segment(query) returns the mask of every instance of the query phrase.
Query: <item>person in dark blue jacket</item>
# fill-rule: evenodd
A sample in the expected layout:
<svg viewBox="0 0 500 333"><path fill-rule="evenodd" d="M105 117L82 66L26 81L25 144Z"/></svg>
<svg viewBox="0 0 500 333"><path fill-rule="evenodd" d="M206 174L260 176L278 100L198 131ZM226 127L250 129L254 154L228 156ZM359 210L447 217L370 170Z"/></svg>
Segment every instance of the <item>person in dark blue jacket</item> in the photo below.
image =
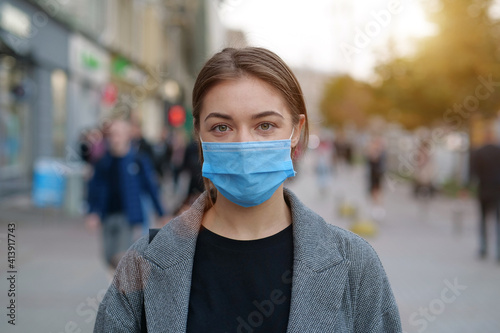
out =
<svg viewBox="0 0 500 333"><path fill-rule="evenodd" d="M144 213L141 202L141 193L145 190L149 195L158 215L163 217L164 211L158 195L158 188L151 163L147 157L139 153L131 147L131 136L130 123L123 119L114 119L110 124L108 130L108 141L109 147L108 151L96 164L93 176L88 185L88 199L89 213L86 218L86 224L89 229L94 230L102 224L104 257L107 264L114 269L125 252L133 242L133 231L135 226L141 226L144 221Z"/></svg>

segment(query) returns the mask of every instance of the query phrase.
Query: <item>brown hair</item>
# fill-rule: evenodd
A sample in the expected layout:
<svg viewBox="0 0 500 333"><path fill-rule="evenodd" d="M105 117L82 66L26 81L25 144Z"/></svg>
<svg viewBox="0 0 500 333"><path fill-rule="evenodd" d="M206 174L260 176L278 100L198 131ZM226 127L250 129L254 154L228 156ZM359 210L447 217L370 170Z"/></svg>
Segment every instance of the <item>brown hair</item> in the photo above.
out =
<svg viewBox="0 0 500 333"><path fill-rule="evenodd" d="M292 158L296 147L299 145L306 148L309 135L307 113L302 91L298 81L290 69L281 58L274 53L264 48L252 47L239 48L226 48L209 59L199 73L194 86L192 100L193 108L194 128L196 137L199 137L200 123L200 116L203 106L203 101L210 89L223 81L237 79L247 75L261 80L269 84L273 87L280 93L287 105L291 113L293 125L298 125L302 113L305 117L304 131L301 133L301 137L298 145L292 149ZM212 198L215 198L215 188L209 180L204 178L206 190L210 192ZM200 158L203 163L203 157L200 145Z"/></svg>

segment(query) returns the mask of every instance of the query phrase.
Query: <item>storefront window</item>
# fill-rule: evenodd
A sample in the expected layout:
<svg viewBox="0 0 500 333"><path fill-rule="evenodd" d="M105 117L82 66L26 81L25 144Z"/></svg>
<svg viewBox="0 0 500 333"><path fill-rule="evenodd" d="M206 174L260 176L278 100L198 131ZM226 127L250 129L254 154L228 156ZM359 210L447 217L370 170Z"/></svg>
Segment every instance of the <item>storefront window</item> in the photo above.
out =
<svg viewBox="0 0 500 333"><path fill-rule="evenodd" d="M26 141L24 137L26 133L26 117L27 107L23 101L26 93L23 81L25 74L22 66L18 66L16 59L14 57L6 55L0 55L0 178L8 178L17 176L25 170L26 164L25 157Z"/></svg>

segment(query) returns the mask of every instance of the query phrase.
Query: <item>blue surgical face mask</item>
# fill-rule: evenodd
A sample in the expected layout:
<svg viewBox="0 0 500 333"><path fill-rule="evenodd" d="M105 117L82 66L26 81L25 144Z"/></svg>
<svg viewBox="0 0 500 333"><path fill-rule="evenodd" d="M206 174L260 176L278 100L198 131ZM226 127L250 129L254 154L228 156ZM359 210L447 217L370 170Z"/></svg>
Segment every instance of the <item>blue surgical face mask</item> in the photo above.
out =
<svg viewBox="0 0 500 333"><path fill-rule="evenodd" d="M218 143L220 142L202 142L203 159L202 175L211 180L214 185L223 196L234 203L244 207L256 206L268 200L286 179L295 175L291 158L291 138L286 140Z"/></svg>

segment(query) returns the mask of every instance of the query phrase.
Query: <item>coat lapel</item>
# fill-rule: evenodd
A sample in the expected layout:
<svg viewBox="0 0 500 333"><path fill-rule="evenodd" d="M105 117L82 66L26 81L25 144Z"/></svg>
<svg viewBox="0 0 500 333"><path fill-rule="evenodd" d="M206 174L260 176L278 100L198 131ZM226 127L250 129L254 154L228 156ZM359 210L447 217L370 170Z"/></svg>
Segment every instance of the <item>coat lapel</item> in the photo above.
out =
<svg viewBox="0 0 500 333"><path fill-rule="evenodd" d="M188 314L191 279L192 262L188 261L184 261L175 266L169 267L165 269L154 268L151 273L151 278L155 281L154 286L150 287L146 286L145 293L145 307L148 332L170 332L174 333L186 331L187 315ZM155 318L151 321L147 318Z"/></svg>
<svg viewBox="0 0 500 333"><path fill-rule="evenodd" d="M149 246L144 255L145 259L149 261L150 271L144 278L145 307L148 332L185 332L188 313L193 260L197 237L203 216L205 200L205 193L194 203L191 209L173 220L160 230ZM149 321L148 318L155 318ZM148 284L149 279L152 283Z"/></svg>
<svg viewBox="0 0 500 333"><path fill-rule="evenodd" d="M305 207L293 194L285 189L285 195L291 208L294 232L294 261L292 287L291 305L287 332L292 333L332 332L336 323L344 297L344 293L348 275L349 263L340 252L337 246L331 243L333 238L327 236L331 231L319 216Z"/></svg>
<svg viewBox="0 0 500 333"><path fill-rule="evenodd" d="M333 332L336 325L341 306L344 299L344 293L346 285L347 274L349 265L346 261L342 262L321 272L316 272L302 263L296 262L294 266L291 305L287 332L292 333L315 332L320 333Z"/></svg>

